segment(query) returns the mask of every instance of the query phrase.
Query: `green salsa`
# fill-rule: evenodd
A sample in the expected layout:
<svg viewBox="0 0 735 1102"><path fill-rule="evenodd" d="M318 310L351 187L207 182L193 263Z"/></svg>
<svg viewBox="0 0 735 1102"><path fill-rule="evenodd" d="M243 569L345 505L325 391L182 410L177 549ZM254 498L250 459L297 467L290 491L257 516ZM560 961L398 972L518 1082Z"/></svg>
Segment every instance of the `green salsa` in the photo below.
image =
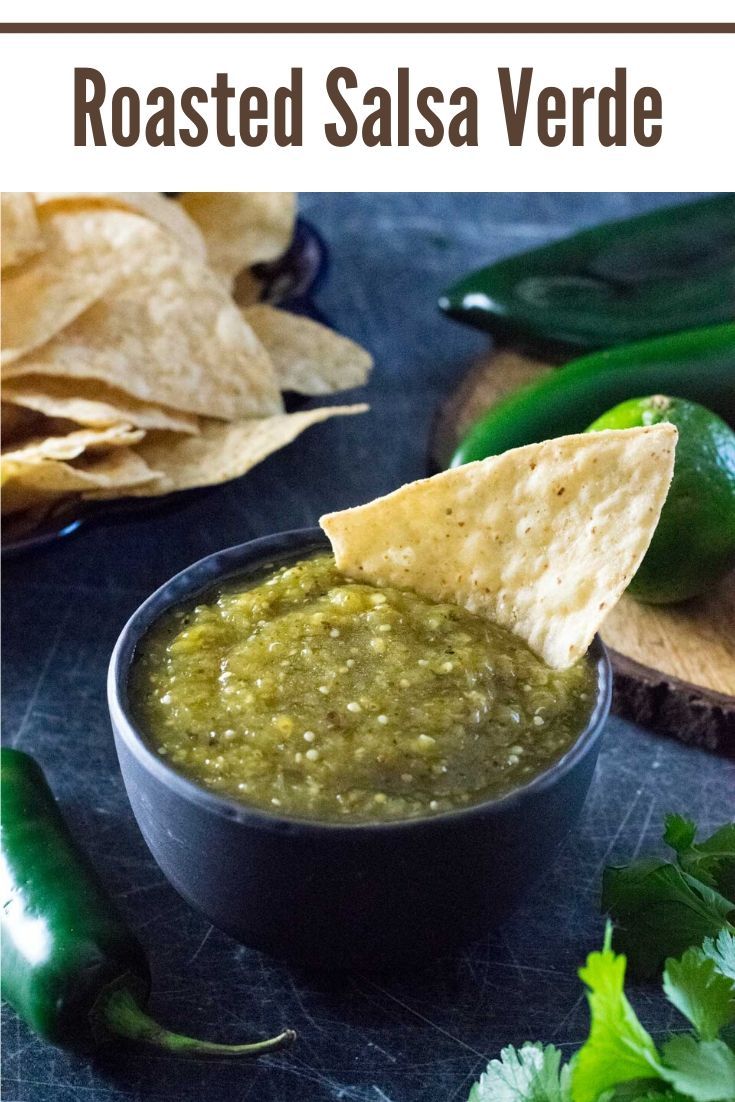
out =
<svg viewBox="0 0 735 1102"><path fill-rule="evenodd" d="M568 670L552 670L508 631L453 605L436 603L410 592L352 581L339 573L330 554L323 554L276 569L267 577L228 585L192 607L173 610L156 623L140 645L131 682L133 711L155 749L177 769L207 788L279 814L325 820L378 821L432 815L478 803L520 786L561 757L585 726L595 698L595 670L585 658Z"/></svg>

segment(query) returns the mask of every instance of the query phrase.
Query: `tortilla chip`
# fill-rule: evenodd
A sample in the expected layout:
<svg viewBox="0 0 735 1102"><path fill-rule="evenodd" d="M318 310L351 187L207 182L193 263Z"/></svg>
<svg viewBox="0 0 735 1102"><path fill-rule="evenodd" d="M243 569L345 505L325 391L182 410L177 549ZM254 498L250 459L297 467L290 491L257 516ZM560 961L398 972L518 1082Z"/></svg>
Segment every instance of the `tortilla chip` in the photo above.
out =
<svg viewBox="0 0 735 1102"><path fill-rule="evenodd" d="M296 214L296 196L292 193L267 192L231 193L186 192L181 195L179 201L201 230L205 241L210 265L230 289L235 277L241 270L258 263L274 260L285 252L292 240Z"/></svg>
<svg viewBox="0 0 735 1102"><path fill-rule="evenodd" d="M158 192L102 193L63 192L59 193L35 193L36 202L45 213L54 210L75 210L95 208L121 209L142 215L153 220L173 234L188 254L201 260L206 259L206 246L199 228L177 201L167 198Z"/></svg>
<svg viewBox="0 0 735 1102"><path fill-rule="evenodd" d="M19 264L43 249L43 238L31 193L3 192L0 196L0 266L4 269L9 266Z"/></svg>
<svg viewBox="0 0 735 1102"><path fill-rule="evenodd" d="M67 461L77 458L85 452L138 443L145 435L142 430L137 430L126 424L119 424L97 429L83 429L60 436L46 436L24 442L21 447L3 452L0 458L0 477L5 481L6 473L18 465L29 466L51 460Z"/></svg>
<svg viewBox="0 0 735 1102"><path fill-rule="evenodd" d="M260 419L245 419L230 424L209 420L202 423L200 436L193 437L175 436L169 433L151 433L137 449L148 465L161 472L159 478L132 491L139 496L147 496L225 482L243 475L271 454L283 448L309 427L334 416L362 413L368 408L364 404L355 406L319 408Z"/></svg>
<svg viewBox="0 0 735 1102"><path fill-rule="evenodd" d="M271 357L281 390L289 390L308 395L322 395L364 384L372 367L372 356L355 342L312 320L265 304L260 304L243 309L243 315Z"/></svg>
<svg viewBox="0 0 735 1102"><path fill-rule="evenodd" d="M619 599L645 554L656 526L672 477L677 431L671 424L569 436L519 448L418 481L361 507L324 516L320 522L332 543L338 568L353 578L410 589L436 600L452 602L509 628L555 669L568 667L584 654L607 612Z"/></svg>
<svg viewBox="0 0 735 1102"><path fill-rule="evenodd" d="M41 413L2 401L1 409L2 447L5 452L30 443L35 439L65 436L79 429L79 424L59 417L48 417Z"/></svg>
<svg viewBox="0 0 735 1102"><path fill-rule="evenodd" d="M51 339L107 293L135 263L141 236L145 238L151 224L143 219L124 212L100 210L96 211L55 213L41 218L44 243L43 251L27 263L9 273L2 283L2 365L11 364Z"/></svg>
<svg viewBox="0 0 735 1102"><path fill-rule="evenodd" d="M49 504L55 500L79 495L85 491L98 491L106 498L125 495L129 489L154 478L156 474L132 448L120 447L92 462L74 466L67 462L48 459L41 462L26 463L21 461L3 462L2 513L6 515Z"/></svg>
<svg viewBox="0 0 735 1102"><path fill-rule="evenodd" d="M55 214L52 219L68 220L89 219L133 227L123 248L126 270L122 278L85 312L35 352L12 364L4 371L4 379L27 375L62 376L68 379L95 379L130 394L142 401L202 415L230 419L279 413L283 404L269 357L215 276L200 262L184 255L176 240L156 224L137 215L111 210L83 214Z"/></svg>
<svg viewBox="0 0 735 1102"><path fill-rule="evenodd" d="M99 427L125 422L142 429L160 429L193 434L198 432L198 418L194 415L138 400L122 391L95 381L80 379L71 380L64 377L45 377L29 375L7 381L2 388L3 401L10 409L35 411L51 418L61 418L86 426Z"/></svg>

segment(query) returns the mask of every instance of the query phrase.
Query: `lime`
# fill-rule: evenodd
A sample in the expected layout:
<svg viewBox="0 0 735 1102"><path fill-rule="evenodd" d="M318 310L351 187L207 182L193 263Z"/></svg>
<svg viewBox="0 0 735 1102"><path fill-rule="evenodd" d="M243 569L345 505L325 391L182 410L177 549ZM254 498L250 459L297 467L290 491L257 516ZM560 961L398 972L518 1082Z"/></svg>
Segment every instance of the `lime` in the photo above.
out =
<svg viewBox="0 0 735 1102"><path fill-rule="evenodd" d="M674 424L679 432L672 483L650 546L629 587L629 592L640 601L657 604L675 603L708 591L735 563L735 432L718 416L699 404L679 398L656 395L625 401L599 417L587 430L622 429L665 422Z"/></svg>

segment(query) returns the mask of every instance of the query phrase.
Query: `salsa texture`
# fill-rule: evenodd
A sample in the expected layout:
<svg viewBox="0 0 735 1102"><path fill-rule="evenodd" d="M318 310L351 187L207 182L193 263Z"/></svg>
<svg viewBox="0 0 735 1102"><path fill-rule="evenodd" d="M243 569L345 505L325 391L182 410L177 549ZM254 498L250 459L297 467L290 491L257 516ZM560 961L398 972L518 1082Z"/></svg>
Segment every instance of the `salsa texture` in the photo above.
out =
<svg viewBox="0 0 735 1102"><path fill-rule="evenodd" d="M482 802L521 786L560 757L583 729L595 699L595 673L585 658L567 670L552 670L512 633L454 605L435 603L412 592L351 581L338 571L331 555L323 554L275 569L268 577L229 584L192 607L173 610L159 620L140 644L131 680L132 710L151 743L175 768L207 788L279 814L324 820L381 821L432 815Z"/></svg>

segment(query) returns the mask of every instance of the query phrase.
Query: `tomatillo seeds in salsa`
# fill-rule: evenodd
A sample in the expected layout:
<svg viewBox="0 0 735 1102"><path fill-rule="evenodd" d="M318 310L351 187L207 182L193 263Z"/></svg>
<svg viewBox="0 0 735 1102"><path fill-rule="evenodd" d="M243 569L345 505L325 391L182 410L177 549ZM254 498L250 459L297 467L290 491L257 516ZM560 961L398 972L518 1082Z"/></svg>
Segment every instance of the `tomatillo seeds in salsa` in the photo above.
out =
<svg viewBox="0 0 735 1102"><path fill-rule="evenodd" d="M475 804L521 786L560 757L583 729L595 699L595 672L585 658L566 670L553 670L507 630L451 604L435 603L411 592L354 582L338 572L331 555L323 554L278 569L261 581L228 584L208 600L165 614L141 643L130 685L135 715L160 754L181 772L210 789L276 813L325 820L379 821L427 816Z"/></svg>

